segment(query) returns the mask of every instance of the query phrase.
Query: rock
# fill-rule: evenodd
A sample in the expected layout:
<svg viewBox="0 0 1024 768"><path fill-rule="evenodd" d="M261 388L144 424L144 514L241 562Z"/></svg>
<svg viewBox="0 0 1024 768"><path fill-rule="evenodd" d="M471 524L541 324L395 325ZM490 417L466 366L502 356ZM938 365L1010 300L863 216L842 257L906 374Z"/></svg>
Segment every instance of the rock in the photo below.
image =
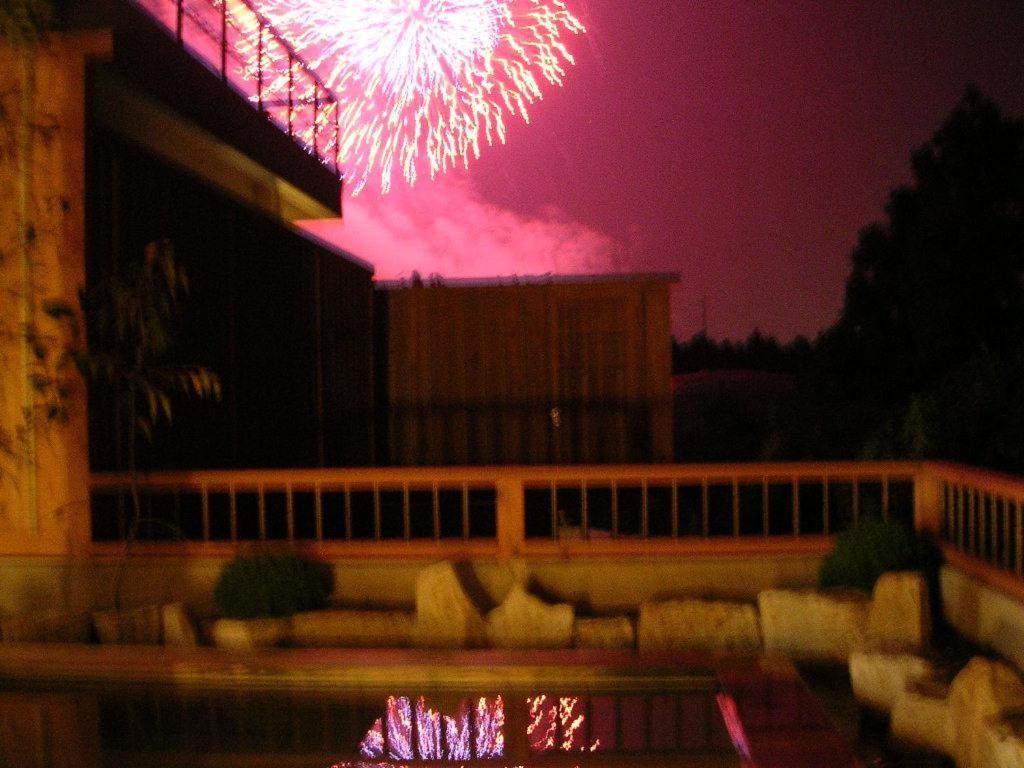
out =
<svg viewBox="0 0 1024 768"><path fill-rule="evenodd" d="M514 584L501 604L488 613L486 621L487 636L493 646L499 648L569 648L572 642L574 619L574 608L566 604L551 605L528 593L522 585Z"/></svg>
<svg viewBox="0 0 1024 768"><path fill-rule="evenodd" d="M1024 603L999 590L985 585L979 577L970 575L946 564L940 571L940 583L944 617L962 634L983 647L989 647L1020 670L1024 670Z"/></svg>
<svg viewBox="0 0 1024 768"><path fill-rule="evenodd" d="M934 671L930 662L918 656L909 653L889 652L885 650L866 649L852 652L849 659L849 669L851 684L855 698L861 703L883 712L890 713L899 697L903 694L908 683L921 680L932 675Z"/></svg>
<svg viewBox="0 0 1024 768"><path fill-rule="evenodd" d="M290 618L259 618L257 619L220 619L214 622L212 629L214 644L218 647L235 651L250 651L282 644L290 633Z"/></svg>
<svg viewBox="0 0 1024 768"><path fill-rule="evenodd" d="M861 592L820 592L805 590L770 589L759 592L758 603L765 650L800 659L846 661L852 652L863 646L868 613L868 599Z"/></svg>
<svg viewBox="0 0 1024 768"><path fill-rule="evenodd" d="M465 647L482 646L487 642L483 607L480 601L471 597L464 587L454 566L449 562L441 562L425 567L418 575L416 581L416 612L412 635L414 645L422 647Z"/></svg>
<svg viewBox="0 0 1024 768"><path fill-rule="evenodd" d="M93 612L93 621L100 643L160 645L162 638L162 613L160 605L149 605L134 609Z"/></svg>
<svg viewBox="0 0 1024 768"><path fill-rule="evenodd" d="M950 705L948 701L948 686L933 682L923 681L918 683L908 683L903 693L897 696L891 715L891 731L893 738L900 742L919 748L924 748L948 756L953 755L953 726Z"/></svg>
<svg viewBox="0 0 1024 768"><path fill-rule="evenodd" d="M954 731L954 746L953 755L959 768L985 768L989 765L985 755L987 738L984 727L1004 713L1021 709L1024 705L1024 686L1015 671L1006 664L975 656L957 675L951 685L949 698Z"/></svg>
<svg viewBox="0 0 1024 768"><path fill-rule="evenodd" d="M196 647L200 645L196 626L186 607L181 603L170 603L162 606L163 644L168 646L185 647Z"/></svg>
<svg viewBox="0 0 1024 768"><path fill-rule="evenodd" d="M629 617L623 616L615 617L587 618L577 618L573 626L572 645L576 648L615 649L634 649L636 642L636 635L633 621Z"/></svg>
<svg viewBox="0 0 1024 768"><path fill-rule="evenodd" d="M927 582L920 572L889 572L883 574L876 582L868 615L867 639L883 642L904 644L910 647L919 649L929 644L931 633L931 620Z"/></svg>
<svg viewBox="0 0 1024 768"><path fill-rule="evenodd" d="M756 608L751 604L697 599L683 599L641 604L637 631L639 651L643 653L654 651L687 649L717 651L757 652L762 648Z"/></svg>
<svg viewBox="0 0 1024 768"><path fill-rule="evenodd" d="M1022 724L1019 717L1014 717L1010 721L996 722L987 725L983 737L982 757L985 765L995 768L1024 768L1024 737L1022 737Z"/></svg>
<svg viewBox="0 0 1024 768"><path fill-rule="evenodd" d="M51 642L84 643L89 641L90 625L88 614L79 614L58 610L47 610L8 616L0 618L0 642Z"/></svg>
<svg viewBox="0 0 1024 768"><path fill-rule="evenodd" d="M348 610L323 610L298 613L292 617L290 633L290 644L305 647L405 647L410 646L413 622L411 614L401 611Z"/></svg>

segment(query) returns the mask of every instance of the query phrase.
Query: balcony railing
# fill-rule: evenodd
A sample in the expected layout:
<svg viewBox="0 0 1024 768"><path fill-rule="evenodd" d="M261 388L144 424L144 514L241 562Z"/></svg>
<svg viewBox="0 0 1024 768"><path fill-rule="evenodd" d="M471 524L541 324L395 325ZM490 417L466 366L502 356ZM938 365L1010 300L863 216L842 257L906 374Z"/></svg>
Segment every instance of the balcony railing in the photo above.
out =
<svg viewBox="0 0 1024 768"><path fill-rule="evenodd" d="M934 517L918 521L918 526L936 531L943 543L947 560L989 584L1024 600L1024 478L1004 475L955 464L928 462L920 481L926 509L932 511Z"/></svg>
<svg viewBox="0 0 1024 768"><path fill-rule="evenodd" d="M329 557L550 557L823 554L831 547L834 535L865 516L901 520L936 535L949 562L987 583L1024 601L1024 479L942 462L811 462L683 465L603 465L385 468L161 472L147 475L140 482L142 517L133 554L228 554L256 542L291 543ZM131 515L131 481L127 474L93 474L91 499L92 551L96 555L121 554Z"/></svg>
<svg viewBox="0 0 1024 768"><path fill-rule="evenodd" d="M865 515L913 521L920 518L922 464L857 462L706 465L532 466L166 472L147 475L141 483L142 520L137 539L221 552L249 542L301 542L335 555L397 554L432 556L484 555L677 553L739 549L825 550L832 536ZM125 538L131 516L130 478L123 474L97 474L92 479L92 539L98 551Z"/></svg>
<svg viewBox="0 0 1024 768"><path fill-rule="evenodd" d="M341 177L340 158L341 148L340 107L333 93L269 20L260 14L250 0L131 0L165 28L187 52L205 65L317 159Z"/></svg>

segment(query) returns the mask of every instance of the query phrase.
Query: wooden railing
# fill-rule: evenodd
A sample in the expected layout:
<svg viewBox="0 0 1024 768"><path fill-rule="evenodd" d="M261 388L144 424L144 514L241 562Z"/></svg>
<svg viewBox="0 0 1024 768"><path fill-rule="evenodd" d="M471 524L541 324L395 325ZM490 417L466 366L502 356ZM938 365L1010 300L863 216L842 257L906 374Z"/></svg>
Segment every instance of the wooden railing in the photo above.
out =
<svg viewBox="0 0 1024 768"><path fill-rule="evenodd" d="M833 535L865 515L907 520L936 518L938 511L921 511L924 465L912 462L756 463L752 464L368 468L352 469L165 472L146 475L141 482L142 522L137 532L138 552L229 551L252 542L298 542L335 556L409 555L434 556L618 555L756 551L826 551ZM95 474L92 479L92 538L95 552L120 551L131 520L130 478L123 474Z"/></svg>
<svg viewBox="0 0 1024 768"><path fill-rule="evenodd" d="M924 465L920 482L922 496L927 499L925 507L933 516L917 520L918 526L932 529L941 540L947 561L992 586L1024 600L1024 478L1006 475L949 463L929 462Z"/></svg>
<svg viewBox="0 0 1024 768"><path fill-rule="evenodd" d="M167 472L147 475L139 482L143 513L132 555L231 554L241 547L278 542L304 547L328 557L424 557L454 559L470 557L613 557L825 554L832 545L834 535L864 516L902 520L938 538L948 563L1024 602L1024 479L942 462L813 462L685 465L443 467ZM131 517L130 477L123 474L95 474L92 478L92 553L101 556L121 555Z"/></svg>

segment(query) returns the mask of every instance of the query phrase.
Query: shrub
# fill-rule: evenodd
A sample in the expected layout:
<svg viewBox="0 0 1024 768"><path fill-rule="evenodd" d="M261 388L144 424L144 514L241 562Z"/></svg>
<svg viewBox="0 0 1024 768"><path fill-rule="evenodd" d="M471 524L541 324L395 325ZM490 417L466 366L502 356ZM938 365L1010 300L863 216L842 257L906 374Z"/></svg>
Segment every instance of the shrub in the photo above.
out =
<svg viewBox="0 0 1024 768"><path fill-rule="evenodd" d="M853 587L870 592L878 578L885 571L922 570L930 585L937 584L938 567L941 563L941 553L931 540L921 536L905 525L895 522L869 518L862 520L839 535L833 550L825 559L819 572L819 584L823 587Z"/></svg>
<svg viewBox="0 0 1024 768"><path fill-rule="evenodd" d="M332 587L331 571L328 565L296 554L259 553L238 556L223 569L218 579L214 593L217 608L223 617L233 618L282 617L301 611L326 607Z"/></svg>

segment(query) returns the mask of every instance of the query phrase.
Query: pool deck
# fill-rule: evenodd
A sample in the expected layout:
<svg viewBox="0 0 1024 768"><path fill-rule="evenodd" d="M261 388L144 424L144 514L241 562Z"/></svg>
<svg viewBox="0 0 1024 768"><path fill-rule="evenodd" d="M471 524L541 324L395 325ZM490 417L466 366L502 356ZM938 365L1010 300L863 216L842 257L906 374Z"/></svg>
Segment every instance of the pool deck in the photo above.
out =
<svg viewBox="0 0 1024 768"><path fill-rule="evenodd" d="M144 646L108 646L53 644L0 645L0 683L51 685L142 684L224 689L268 690L387 689L396 687L419 690L492 688L497 685L512 687L565 687L580 692L625 687L638 691L663 689L719 691L733 702L741 727L740 736L751 759L743 764L765 768L795 768L860 766L852 751L791 663L782 658L710 655L697 652L668 652L641 656L633 652L568 650L558 651L432 650L386 649L273 649L250 653L234 653L215 648L176 649Z"/></svg>
<svg viewBox="0 0 1024 768"><path fill-rule="evenodd" d="M699 653L668 653L640 656L632 652L564 650L544 651L275 648L246 653L207 647L180 649L155 646L44 644L0 644L0 679L94 683L138 683L275 689L337 687L388 687L398 683L411 686L474 687L499 683L516 687L543 684L608 687L623 682L664 686L714 679L716 668L724 662ZM781 672L796 674L789 664L783 662L771 664Z"/></svg>

